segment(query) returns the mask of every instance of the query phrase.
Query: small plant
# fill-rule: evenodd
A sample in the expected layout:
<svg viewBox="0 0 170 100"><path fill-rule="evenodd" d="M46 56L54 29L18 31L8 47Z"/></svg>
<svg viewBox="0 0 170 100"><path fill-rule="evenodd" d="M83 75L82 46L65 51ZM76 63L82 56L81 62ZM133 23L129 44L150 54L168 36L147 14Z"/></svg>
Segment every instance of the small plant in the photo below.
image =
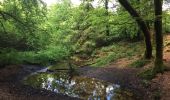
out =
<svg viewBox="0 0 170 100"><path fill-rule="evenodd" d="M16 64L30 64L45 65L49 65L49 64L58 62L68 57L69 55L70 57L70 53L69 50L61 46L55 47L49 47L43 50L35 51L18 51L14 49L5 49L0 51L0 67L3 67L7 65Z"/></svg>
<svg viewBox="0 0 170 100"><path fill-rule="evenodd" d="M141 82L144 87L149 88L147 87L151 86L151 84L150 80L146 80L144 78Z"/></svg>
<svg viewBox="0 0 170 100"><path fill-rule="evenodd" d="M138 74L139 77L146 80L150 80L154 78L155 76L155 74L153 74L152 69L148 69Z"/></svg>
<svg viewBox="0 0 170 100"><path fill-rule="evenodd" d="M102 67L111 63L112 62L118 60L116 59L125 58L130 58L135 55L141 54L143 51L144 50L140 47L144 47L143 46L141 42L137 42L130 44L132 43L119 42L116 44L112 44L112 45L100 48L93 52L93 55L94 57L91 63L93 63L92 67L93 66L100 67L100 66Z"/></svg>
<svg viewBox="0 0 170 100"><path fill-rule="evenodd" d="M129 67L140 68L144 66L150 62L149 60L144 59L140 59L138 60L137 60L130 64Z"/></svg>
<svg viewBox="0 0 170 100"><path fill-rule="evenodd" d="M98 66L96 67L100 66L103 66L108 64L113 61L117 58L117 55L113 52L111 53L107 56L100 58L96 59L96 63L91 66Z"/></svg>

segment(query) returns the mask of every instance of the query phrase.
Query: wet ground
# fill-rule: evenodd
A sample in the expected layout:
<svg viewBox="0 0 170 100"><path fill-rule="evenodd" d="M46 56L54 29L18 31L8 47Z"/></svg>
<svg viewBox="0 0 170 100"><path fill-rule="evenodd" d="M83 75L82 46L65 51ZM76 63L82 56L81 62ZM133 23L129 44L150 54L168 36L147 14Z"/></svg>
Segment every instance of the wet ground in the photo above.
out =
<svg viewBox="0 0 170 100"><path fill-rule="evenodd" d="M123 69L111 66L106 68L98 68L90 67L86 66L78 69L77 71L80 73L79 76L73 77L71 78L66 76L69 74L60 74L60 72L55 73L50 71L50 72L45 73L43 72L48 70L44 68L36 66L30 66L23 65L21 66L9 66L4 69L0 69L0 99L5 100L78 100L76 99L94 100L98 98L100 98L100 100L144 100L142 99L148 100L152 100L147 98L149 98L149 96L148 91L144 89L140 83L140 79L137 78L135 74L137 73L137 69ZM25 81L24 85L23 83L23 78ZM39 74L33 72L37 72L37 70ZM26 76L30 76L26 78L25 79ZM113 98L111 99L106 99L108 98ZM28 75L32 74L32 76Z"/></svg>
<svg viewBox="0 0 170 100"><path fill-rule="evenodd" d="M7 68L0 69L0 100L80 100L78 99L73 97L65 96L67 95L57 94L53 92L49 91L48 91L44 89L33 88L33 87L26 85L23 84L21 80L25 77L33 72L35 72L43 68L42 66L36 66L28 65L30 66L22 65L12 65L10 66L5 67Z"/></svg>
<svg viewBox="0 0 170 100"><path fill-rule="evenodd" d="M111 66L104 68L96 68L98 69L86 67L80 69L82 73L81 75L83 76L92 77L97 79L104 80L108 82L118 84L123 88L130 91L136 96L136 100L151 100L150 94L151 94L148 88L146 88L143 86L141 81L142 81L138 76L137 78L137 74L140 70L141 69L131 68L122 68ZM85 70L86 70L88 71L82 71ZM89 70L86 69L91 69Z"/></svg>
<svg viewBox="0 0 170 100"><path fill-rule="evenodd" d="M64 74L57 70L53 71L41 66L25 65L16 65L8 66L4 69L0 69L0 100L77 100L82 99L89 100L93 100L96 98L100 97L100 100L159 100L159 97L155 99L153 95L160 96L158 89L160 90L160 84L163 81L161 77L159 79L158 77L145 86L144 85L142 80L136 74L143 70L142 68L121 67L125 65L125 64L119 62L126 62L125 58L123 61L119 61L102 68L98 68L87 66L81 67L77 69L74 77L69 75L69 70L67 74ZM170 94L166 90L166 95ZM115 98L113 95L116 94ZM161 99L164 100L169 100L167 99ZM113 99L106 99L111 98ZM76 74L79 73L79 75ZM166 86L168 86L164 84Z"/></svg>
<svg viewBox="0 0 170 100"><path fill-rule="evenodd" d="M134 100L136 99L134 95L130 91L124 90L121 86L117 84L111 83L101 80L93 78L86 77L81 75L74 75L74 73L69 71L63 70L65 71L57 70L59 71L51 72L41 72L31 75L28 77L24 79L24 84L30 85L34 87L35 88L41 88L52 91L56 93L59 93L70 96L71 97L75 97L86 100Z"/></svg>

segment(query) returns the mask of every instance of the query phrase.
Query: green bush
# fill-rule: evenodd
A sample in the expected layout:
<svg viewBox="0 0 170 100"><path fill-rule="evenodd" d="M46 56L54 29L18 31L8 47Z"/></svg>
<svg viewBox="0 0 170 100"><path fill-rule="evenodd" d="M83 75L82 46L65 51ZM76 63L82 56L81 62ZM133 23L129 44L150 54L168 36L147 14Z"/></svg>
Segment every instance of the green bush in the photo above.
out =
<svg viewBox="0 0 170 100"><path fill-rule="evenodd" d="M26 64L24 63L31 64L43 64L41 65L52 63L68 58L68 57L70 54L69 50L66 49L68 48L57 46L59 47L55 46L57 47L48 47L47 49L38 51L25 51L23 52L15 50L11 49L13 50L7 49L1 50L0 57L0 66L3 66L11 64Z"/></svg>

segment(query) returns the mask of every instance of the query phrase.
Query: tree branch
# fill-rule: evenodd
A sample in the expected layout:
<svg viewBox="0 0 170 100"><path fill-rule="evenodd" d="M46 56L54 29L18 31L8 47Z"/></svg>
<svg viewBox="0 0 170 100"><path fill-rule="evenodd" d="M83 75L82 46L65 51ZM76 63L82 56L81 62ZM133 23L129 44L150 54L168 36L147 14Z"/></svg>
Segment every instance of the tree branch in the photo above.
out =
<svg viewBox="0 0 170 100"><path fill-rule="evenodd" d="M14 20L24 25L25 25L23 22L16 18L17 17L9 13L4 11L2 11L0 10L0 15L3 17L4 20L7 20L6 16L8 16L14 19ZM5 16L5 15L7 15Z"/></svg>
<svg viewBox="0 0 170 100"><path fill-rule="evenodd" d="M141 30L142 30L143 34L144 34L146 47L145 58L149 58L149 60L152 56L152 47L151 40L150 31L145 21L144 20L138 13L130 4L127 0L118 0L119 2L129 13L136 21Z"/></svg>
<svg viewBox="0 0 170 100"><path fill-rule="evenodd" d="M2 22L1 20L0 23L5 33L7 33L5 27Z"/></svg>

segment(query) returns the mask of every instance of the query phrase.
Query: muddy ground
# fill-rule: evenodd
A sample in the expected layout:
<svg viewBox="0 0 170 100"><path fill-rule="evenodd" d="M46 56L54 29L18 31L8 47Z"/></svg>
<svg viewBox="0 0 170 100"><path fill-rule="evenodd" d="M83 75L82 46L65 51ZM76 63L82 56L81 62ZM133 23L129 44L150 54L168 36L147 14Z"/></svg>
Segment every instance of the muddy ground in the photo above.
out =
<svg viewBox="0 0 170 100"><path fill-rule="evenodd" d="M22 79L31 73L41 69L44 67L38 66L34 66L28 65L30 66L22 65L12 65L10 66L5 67L7 68L0 69L0 100L79 100L79 99L66 96L61 94L57 94L53 92L41 89L35 89L29 86L23 85L21 81Z"/></svg>
<svg viewBox="0 0 170 100"><path fill-rule="evenodd" d="M57 94L46 90L40 89L35 89L29 86L23 85L21 81L22 79L31 73L41 69L44 67L38 66L34 66L28 65L30 66L22 65L12 65L10 66L5 67L7 68L0 69L0 100L79 100L76 98L74 98L62 95L63 94ZM95 78L109 82L122 85L120 86L127 89L128 89L134 93L136 95L137 99L138 100L152 100L153 96L153 90L154 92L157 87L156 85L153 87L144 87L141 83L141 79L140 79L135 75L141 70L134 68L130 68L116 67L112 65L109 66L104 68L97 68L85 66L78 69L79 72L81 76L87 76L85 77Z"/></svg>

